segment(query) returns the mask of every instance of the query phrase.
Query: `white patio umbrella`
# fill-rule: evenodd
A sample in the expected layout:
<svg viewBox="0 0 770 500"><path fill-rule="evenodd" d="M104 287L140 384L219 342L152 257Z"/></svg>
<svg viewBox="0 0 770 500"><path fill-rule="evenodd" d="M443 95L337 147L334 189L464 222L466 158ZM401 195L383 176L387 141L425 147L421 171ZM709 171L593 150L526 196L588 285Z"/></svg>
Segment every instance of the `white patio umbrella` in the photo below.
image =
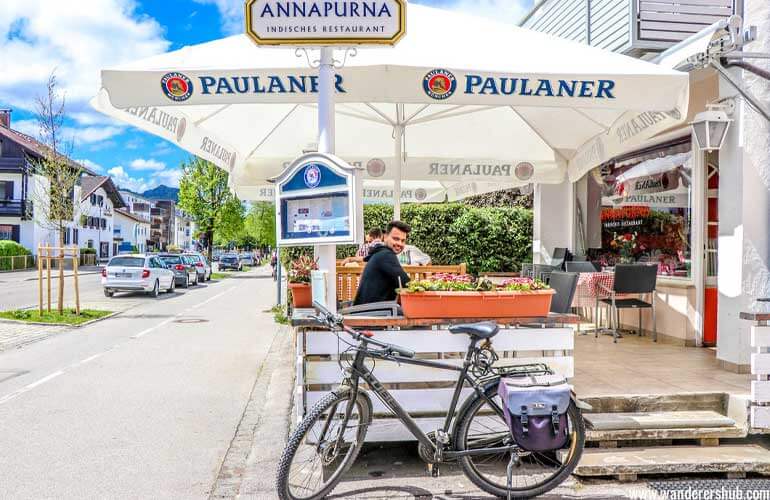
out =
<svg viewBox="0 0 770 500"><path fill-rule="evenodd" d="M417 5L408 5L408 35L394 48L360 48L357 53L338 51L336 126L336 155L366 169L365 179L394 181L394 197L398 206L401 181L437 185L450 198L538 182L563 182L568 161L585 142L606 132L624 112L635 110L661 111L686 110L688 98L688 75L650 63L494 21ZM316 103L317 72L309 67L315 53L256 46L243 34L159 55L102 72L102 88L92 103L96 109L162 137L230 171L232 185L245 200L305 149L313 149L317 134Z"/></svg>

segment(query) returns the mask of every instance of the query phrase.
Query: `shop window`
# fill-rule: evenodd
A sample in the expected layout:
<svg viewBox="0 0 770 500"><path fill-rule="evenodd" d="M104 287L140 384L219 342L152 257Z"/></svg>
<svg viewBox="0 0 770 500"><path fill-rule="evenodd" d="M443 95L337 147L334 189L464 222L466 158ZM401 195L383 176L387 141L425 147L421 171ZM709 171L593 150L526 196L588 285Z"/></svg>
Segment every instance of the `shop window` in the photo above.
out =
<svg viewBox="0 0 770 500"><path fill-rule="evenodd" d="M12 240L14 231L13 232L14 226L12 225L0 225L0 241L5 240Z"/></svg>
<svg viewBox="0 0 770 500"><path fill-rule="evenodd" d="M639 263L658 264L659 275L686 278L690 276L691 265L692 169L692 157L689 141L626 159L620 159L595 169L592 179L599 184L601 191L601 251L594 257L602 266L612 266L618 263Z"/></svg>

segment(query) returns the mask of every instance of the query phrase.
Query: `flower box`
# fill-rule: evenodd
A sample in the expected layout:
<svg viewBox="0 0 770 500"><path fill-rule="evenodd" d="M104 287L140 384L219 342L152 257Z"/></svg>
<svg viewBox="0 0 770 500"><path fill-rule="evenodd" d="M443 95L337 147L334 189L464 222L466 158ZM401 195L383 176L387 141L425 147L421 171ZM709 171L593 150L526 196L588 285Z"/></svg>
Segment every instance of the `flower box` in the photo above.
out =
<svg viewBox="0 0 770 500"><path fill-rule="evenodd" d="M306 283L289 283L287 287L291 290L292 300L292 304L295 309L300 308L308 308L312 307L312 293L311 286Z"/></svg>
<svg viewBox="0 0 770 500"><path fill-rule="evenodd" d="M537 317L547 316L550 310L551 300L555 291L551 289L543 290L519 291L430 291L406 293L399 294L404 315L408 318L492 318Z"/></svg>

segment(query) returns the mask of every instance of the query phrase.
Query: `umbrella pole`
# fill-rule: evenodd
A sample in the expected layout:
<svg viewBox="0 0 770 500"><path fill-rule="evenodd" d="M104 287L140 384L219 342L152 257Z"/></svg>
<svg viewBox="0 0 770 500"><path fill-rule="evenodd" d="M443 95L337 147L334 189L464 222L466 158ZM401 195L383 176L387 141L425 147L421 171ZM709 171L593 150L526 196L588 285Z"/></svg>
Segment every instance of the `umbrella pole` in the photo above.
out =
<svg viewBox="0 0 770 500"><path fill-rule="evenodd" d="M403 104L396 104L396 124L394 128L395 140L395 161L394 184L394 189L393 193L394 199L394 220L400 220L401 216L401 187L403 160L403 139L404 129L403 120Z"/></svg>
<svg viewBox="0 0 770 500"><path fill-rule="evenodd" d="M324 46L321 50L321 57L319 69L318 118L318 126L319 132L318 139L319 153L335 154L335 134L334 109L335 75L333 53L333 48ZM326 292L326 306L331 312L336 312L336 245L317 245L314 249L319 269L327 271Z"/></svg>

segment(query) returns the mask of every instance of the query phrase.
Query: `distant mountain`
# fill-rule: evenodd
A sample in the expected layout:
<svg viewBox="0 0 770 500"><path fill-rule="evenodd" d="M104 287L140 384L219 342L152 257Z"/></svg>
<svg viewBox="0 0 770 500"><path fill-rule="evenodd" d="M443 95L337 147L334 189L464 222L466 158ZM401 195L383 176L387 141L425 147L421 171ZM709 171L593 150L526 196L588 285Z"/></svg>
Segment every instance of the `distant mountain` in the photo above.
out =
<svg viewBox="0 0 770 500"><path fill-rule="evenodd" d="M173 200L178 203L178 198L179 188L175 188L163 185L160 185L152 189L145 191L141 196L151 200Z"/></svg>

